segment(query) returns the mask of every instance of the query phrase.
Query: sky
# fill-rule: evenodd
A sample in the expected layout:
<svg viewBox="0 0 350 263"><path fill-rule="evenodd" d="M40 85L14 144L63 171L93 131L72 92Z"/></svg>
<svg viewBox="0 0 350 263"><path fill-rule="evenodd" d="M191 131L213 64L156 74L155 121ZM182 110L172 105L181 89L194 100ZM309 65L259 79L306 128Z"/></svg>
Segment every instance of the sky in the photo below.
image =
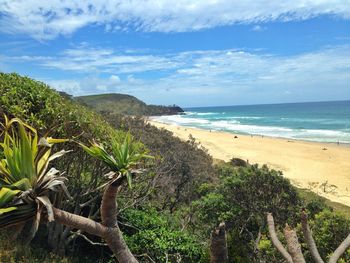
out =
<svg viewBox="0 0 350 263"><path fill-rule="evenodd" d="M167 105L174 104L186 107L278 103L310 101L350 100L350 0L207 0L190 1L186 0L169 1L161 0L125 0L105 1L93 0L79 1L57 0L0 0L0 72L16 72L44 82L56 89L76 96L105 93L122 93L134 95L147 103Z"/></svg>

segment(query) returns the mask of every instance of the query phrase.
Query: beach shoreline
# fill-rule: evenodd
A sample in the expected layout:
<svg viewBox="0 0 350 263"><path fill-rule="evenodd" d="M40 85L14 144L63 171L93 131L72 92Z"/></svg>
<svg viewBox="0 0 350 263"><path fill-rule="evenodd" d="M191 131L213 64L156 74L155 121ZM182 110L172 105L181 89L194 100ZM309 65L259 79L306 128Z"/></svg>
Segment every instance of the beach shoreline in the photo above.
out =
<svg viewBox="0 0 350 263"><path fill-rule="evenodd" d="M154 120L148 120L149 123L159 128L163 128L168 130L181 139L187 140L190 134L204 147L213 158L228 161L234 157L242 159L252 164L256 163L260 165L266 164L270 168L282 171L284 177L288 178L294 186L310 190L332 201L344 204L350 207L350 149L349 144L342 144L322 142L305 141L285 138L254 135L236 134L222 131L206 130L184 126L167 124Z"/></svg>
<svg viewBox="0 0 350 263"><path fill-rule="evenodd" d="M293 142L302 142L315 144L326 145L333 145L343 147L350 148L350 143L346 142L340 142L320 141L303 139L299 139L287 137L277 136L266 135L256 134L243 133L230 131L212 129L208 129L200 127L190 126L172 123L166 123L158 120L159 116L151 116L146 118L146 122L153 123L153 125L157 126L156 123L160 125L178 126L181 127L188 129L200 130L212 132L222 133L226 133L238 136L260 137L281 140L285 140Z"/></svg>

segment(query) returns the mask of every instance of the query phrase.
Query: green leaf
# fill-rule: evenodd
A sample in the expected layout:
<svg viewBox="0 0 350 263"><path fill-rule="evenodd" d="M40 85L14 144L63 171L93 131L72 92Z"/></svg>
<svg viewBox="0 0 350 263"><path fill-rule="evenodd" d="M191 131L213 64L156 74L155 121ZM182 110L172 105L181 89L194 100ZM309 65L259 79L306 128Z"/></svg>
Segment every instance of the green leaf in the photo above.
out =
<svg viewBox="0 0 350 263"><path fill-rule="evenodd" d="M127 170L126 176L129 188L132 188L132 176L130 172L128 171Z"/></svg>
<svg viewBox="0 0 350 263"><path fill-rule="evenodd" d="M66 178L62 177L58 170L53 168L48 172L46 172L50 162L64 155L67 151L61 151L51 155L51 145L55 143L61 143L69 140L63 139L43 138L38 141L37 131L32 127L15 118L10 120L5 116L5 124L1 124L4 128L3 135L3 141L0 145L3 151L4 158L0 163L0 205L1 209L0 218L0 227L11 225L19 222L23 222L33 217L35 213L39 212L38 207L45 207L47 211L49 221L53 220L53 214L52 205L48 196L50 192L57 192L61 191L68 193L65 183ZM23 199L23 204L9 206L15 195ZM25 198L29 195L20 195L20 193L31 190L39 197L33 198ZM34 225L33 234L35 234L37 225ZM36 218L40 218L38 214Z"/></svg>
<svg viewBox="0 0 350 263"><path fill-rule="evenodd" d="M17 195L20 191L18 190L12 190L8 188L4 187L2 187L0 191L0 207L4 207L5 206L10 202L12 201L13 197Z"/></svg>
<svg viewBox="0 0 350 263"><path fill-rule="evenodd" d="M25 191L31 189L30 181L26 178L24 178L16 182L9 186L9 187L21 190L21 191Z"/></svg>
<svg viewBox="0 0 350 263"><path fill-rule="evenodd" d="M110 146L111 150L111 154L106 151L103 146L93 142L90 147L80 143L79 144L88 154L104 162L113 172L120 173L125 176L129 186L131 189L132 181L132 177L130 171L140 163L142 159L151 158L151 156L147 155L143 145L140 142L134 141L132 136L129 131L128 133L119 134L119 136L112 137Z"/></svg>
<svg viewBox="0 0 350 263"><path fill-rule="evenodd" d="M21 205L16 205L9 207L0 209L0 228L6 227L8 226L26 222L28 220L32 219L36 212L36 205L30 204L19 204Z"/></svg>
<svg viewBox="0 0 350 263"><path fill-rule="evenodd" d="M4 214L8 213L12 211L17 210L17 207L9 207L5 208L0 208L0 216Z"/></svg>

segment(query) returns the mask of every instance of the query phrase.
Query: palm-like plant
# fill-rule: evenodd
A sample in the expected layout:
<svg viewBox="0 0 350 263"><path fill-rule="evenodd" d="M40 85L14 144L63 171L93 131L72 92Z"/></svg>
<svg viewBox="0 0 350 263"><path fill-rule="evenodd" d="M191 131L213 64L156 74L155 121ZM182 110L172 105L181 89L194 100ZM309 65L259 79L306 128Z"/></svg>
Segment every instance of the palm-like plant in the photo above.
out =
<svg viewBox="0 0 350 263"><path fill-rule="evenodd" d="M151 156L149 156L144 148L143 144L138 142L133 139L132 135L129 132L124 135L117 137L111 138L110 145L111 150L111 154L107 152L103 145L95 142L91 142L91 146L87 146L81 143L80 144L83 149L90 155L102 161L111 169L111 173L108 174L109 184L118 179L126 178L130 188L132 185L132 175L141 171L136 169L141 160L148 158L154 158Z"/></svg>
<svg viewBox="0 0 350 263"><path fill-rule="evenodd" d="M0 161L0 228L11 226L23 226L26 221L33 220L32 227L27 239L28 242L33 238L38 228L42 212L46 212L48 221L53 221L100 237L106 241L120 263L138 263L130 251L123 238L117 223L117 206L116 197L119 188L127 177L130 186L132 174L137 173L136 169L141 159L148 158L142 144L134 141L129 133L125 136L112 139L111 144L112 154L108 153L103 146L93 142L90 147L80 144L89 154L103 161L112 170L105 188L101 204L101 214L102 222L100 223L84 217L61 210L52 206L49 197L50 192L65 191L68 195L65 183L65 178L54 168L48 169L50 162L66 153L64 150L51 155L52 144L68 141L49 138L38 139L37 131L17 118L9 120L5 117L5 124L1 124L0 137L3 141L0 145L0 149L3 153L4 159Z"/></svg>
<svg viewBox="0 0 350 263"><path fill-rule="evenodd" d="M134 140L130 133L127 133L122 136L112 138L110 142L111 154L100 144L95 142L91 143L91 146L85 146L84 144L80 144L85 151L92 156L104 162L111 170L111 171L107 176L109 180L104 186L106 186L104 192L101 205L101 210L102 225L108 229L107 233L104 237L108 245L116 255L119 262L135 263L139 261L132 255L123 238L117 222L117 204L116 199L119 187L127 180L129 187L131 187L132 179L133 175L142 172L138 169L138 165L144 158L154 158L148 155L142 143L140 143Z"/></svg>
<svg viewBox="0 0 350 263"><path fill-rule="evenodd" d="M3 140L0 144L0 149L3 153L4 159L0 160L0 228L14 225L23 224L27 221L32 219L33 223L30 235L30 239L34 236L37 230L43 208L46 208L48 222L54 220L52 206L49 197L49 192L54 192L63 191L68 194L65 184L65 179L55 167L48 170L49 162L67 153L63 150L51 155L52 145L56 143L66 142L67 140L63 139L43 138L39 140L37 132L34 128L26 124L19 119L15 118L9 120L5 115L5 123L1 125L0 136Z"/></svg>

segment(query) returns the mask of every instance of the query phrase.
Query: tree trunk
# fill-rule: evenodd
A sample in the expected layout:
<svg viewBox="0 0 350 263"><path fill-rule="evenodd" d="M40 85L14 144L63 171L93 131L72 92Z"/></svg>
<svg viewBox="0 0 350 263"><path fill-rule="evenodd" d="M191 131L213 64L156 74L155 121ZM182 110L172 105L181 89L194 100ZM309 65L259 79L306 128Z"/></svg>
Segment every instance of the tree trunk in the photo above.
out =
<svg viewBox="0 0 350 263"><path fill-rule="evenodd" d="M291 256L288 252L284 247L278 238L277 235L274 223L274 219L272 214L271 213L267 213L267 221L270 238L272 242L275 247L279 252L286 260L289 263L293 263L293 260Z"/></svg>
<svg viewBox="0 0 350 263"><path fill-rule="evenodd" d="M129 249L123 238L122 234L118 226L116 227L107 229L107 232L104 238L107 243L109 247L117 258L119 262L120 263L138 263L137 259L135 258Z"/></svg>
<svg viewBox="0 0 350 263"><path fill-rule="evenodd" d="M72 229L78 229L93 235L103 238L107 243L109 247L113 252L119 263L138 263L137 259L133 256L123 238L122 233L119 228L117 222L117 205L116 198L121 181L119 180L107 186L102 199L101 210L102 223L96 222L90 219L55 208L53 208L55 221Z"/></svg>
<svg viewBox="0 0 350 263"><path fill-rule="evenodd" d="M69 227L73 229L79 229L90 234L102 237L105 235L106 229L103 225L88 218L87 218L67 212L61 210L56 208L53 208L54 215L55 221L61 224Z"/></svg>
<svg viewBox="0 0 350 263"><path fill-rule="evenodd" d="M339 259L348 248L349 248L350 244L350 233L347 237L339 246L334 252L329 260L329 263L334 263L338 262Z"/></svg>
<svg viewBox="0 0 350 263"><path fill-rule="evenodd" d="M297 237L296 232L287 225L284 229L284 235L286 239L287 245L288 250L293 260L293 263L306 263L302 253L300 244Z"/></svg>
<svg viewBox="0 0 350 263"><path fill-rule="evenodd" d="M121 182L117 180L113 183L107 186L104 192L101 205L101 216L103 225L108 228L107 232L104 238L109 246L113 252L118 258L119 262L132 263L136 263L138 262L129 249L124 240L121 232L117 223L117 204L116 199L117 195ZM119 257L123 259L123 261L119 260Z"/></svg>
<svg viewBox="0 0 350 263"><path fill-rule="evenodd" d="M227 244L225 227L225 223L220 223L219 227L218 227L212 231L211 236L210 253L211 263L227 263L228 261L228 255Z"/></svg>
<svg viewBox="0 0 350 263"><path fill-rule="evenodd" d="M312 235L312 231L309 226L308 221L307 222L308 218L307 215L305 211L302 211L301 216L301 220L302 230L305 238L308 245L309 250L315 262L316 263L324 263L319 253L315 242Z"/></svg>
<svg viewBox="0 0 350 263"><path fill-rule="evenodd" d="M119 186L116 181L115 183L106 186L102 199L101 208L101 212L102 224L109 227L113 227L117 225L117 204L116 199L119 188Z"/></svg>

